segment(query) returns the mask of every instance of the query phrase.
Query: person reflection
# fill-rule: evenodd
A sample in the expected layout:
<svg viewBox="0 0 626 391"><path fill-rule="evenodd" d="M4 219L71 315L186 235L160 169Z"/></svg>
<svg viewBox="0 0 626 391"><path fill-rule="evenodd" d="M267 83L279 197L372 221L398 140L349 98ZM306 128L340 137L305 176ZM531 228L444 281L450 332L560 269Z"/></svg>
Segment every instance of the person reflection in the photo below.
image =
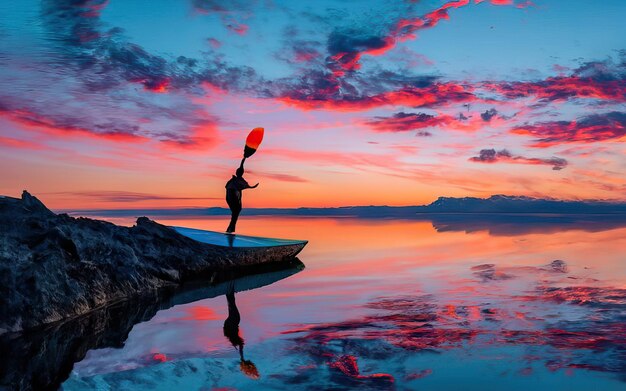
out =
<svg viewBox="0 0 626 391"><path fill-rule="evenodd" d="M240 370L247 376L253 379L258 379L260 376L258 370L252 361L245 359L243 349L244 345L244 341L239 332L239 324L241 319L240 314L236 305L235 298L234 282L232 280L228 287L226 295L228 306L228 316L224 323L223 329L224 335L238 351L240 356Z"/></svg>

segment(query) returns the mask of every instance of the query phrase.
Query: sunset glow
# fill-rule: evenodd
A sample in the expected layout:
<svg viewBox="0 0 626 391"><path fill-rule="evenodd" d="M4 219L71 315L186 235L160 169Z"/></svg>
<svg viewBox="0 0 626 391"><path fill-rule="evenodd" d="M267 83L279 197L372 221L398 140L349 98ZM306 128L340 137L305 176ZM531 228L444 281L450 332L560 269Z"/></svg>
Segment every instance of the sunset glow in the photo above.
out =
<svg viewBox="0 0 626 391"><path fill-rule="evenodd" d="M261 126L266 129L261 149L246 164L246 179L261 186L245 196L244 207L280 207L366 205L414 205L428 203L440 196L484 196L503 194L572 199L624 199L626 189L626 55L624 46L626 4L621 1L499 0L322 2L314 6L303 2L263 2L71 0L39 1L8 1L0 5L1 62L0 121L0 194L18 196L25 188L54 209L224 206L224 185L241 161L242 145L251 129ZM246 140L258 146L260 138Z"/></svg>

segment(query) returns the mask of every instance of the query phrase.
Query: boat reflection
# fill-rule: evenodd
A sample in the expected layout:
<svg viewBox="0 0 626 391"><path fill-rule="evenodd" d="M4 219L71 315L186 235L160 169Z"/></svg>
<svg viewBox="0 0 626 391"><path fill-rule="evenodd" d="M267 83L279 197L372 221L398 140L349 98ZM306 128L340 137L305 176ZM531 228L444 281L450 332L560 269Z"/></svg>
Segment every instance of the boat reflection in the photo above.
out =
<svg viewBox="0 0 626 391"><path fill-rule="evenodd" d="M52 325L44 329L22 334L6 334L0 337L0 354L4 361L0 368L0 389L17 390L56 390L69 376L75 363L82 360L90 349L122 348L130 332L137 323L148 321L155 316L157 312L175 306L226 294L229 307L229 316L224 326L225 336L228 322L228 339L232 332L238 335L239 316L234 299L234 293L254 289L272 284L299 272L304 269L304 264L296 258L290 261L259 266L240 272L216 273L212 278L210 283L198 283L188 284L174 291L164 292L127 301L96 310L84 316L61 323ZM243 339L240 340L242 370L249 376L256 374L254 364L243 359Z"/></svg>

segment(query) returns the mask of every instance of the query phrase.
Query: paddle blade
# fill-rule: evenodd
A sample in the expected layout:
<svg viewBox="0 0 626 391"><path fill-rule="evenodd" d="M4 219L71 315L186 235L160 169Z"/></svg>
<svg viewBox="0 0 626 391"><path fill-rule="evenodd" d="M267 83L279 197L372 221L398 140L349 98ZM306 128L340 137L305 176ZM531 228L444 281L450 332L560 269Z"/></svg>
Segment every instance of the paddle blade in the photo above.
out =
<svg viewBox="0 0 626 391"><path fill-rule="evenodd" d="M247 158L254 154L263 140L264 132L264 128L259 127L253 129L248 135L246 140L246 144L244 150L244 157Z"/></svg>

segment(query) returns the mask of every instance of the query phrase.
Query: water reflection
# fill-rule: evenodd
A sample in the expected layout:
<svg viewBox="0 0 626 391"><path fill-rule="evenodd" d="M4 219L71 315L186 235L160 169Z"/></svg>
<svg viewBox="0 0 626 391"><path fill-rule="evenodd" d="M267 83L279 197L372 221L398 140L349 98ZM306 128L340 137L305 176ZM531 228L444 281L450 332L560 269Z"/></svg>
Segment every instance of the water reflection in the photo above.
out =
<svg viewBox="0 0 626 391"><path fill-rule="evenodd" d="M494 236L509 236L542 233L543 234L556 233L571 230L580 230L588 232L599 232L619 228L626 227L626 214L582 215L556 215L508 214L431 214L423 217L424 220L430 221L435 229L439 232L464 232L468 233L481 231L485 231ZM418 220L423 218L418 216Z"/></svg>
<svg viewBox="0 0 626 391"><path fill-rule="evenodd" d="M351 221L357 224L380 224L409 225L413 222L429 222L437 232L464 232L468 233L484 231L494 236L511 236L540 233L547 234L572 230L590 232L598 232L622 228L626 228L626 213L604 214L551 214L495 213L414 213L400 216L390 215L347 216L337 217L321 214L317 216L270 216L260 215L246 215L246 235L269 235L273 237L293 237L293 229L287 228L291 223L306 222L312 230L316 230L331 221ZM154 216L156 220L172 226L184 226L219 231L224 217L208 215L180 215L170 211L148 210L144 214ZM132 210L108 211L81 211L81 215L104 219L122 225L134 225L137 212ZM280 221L283 226L282 230L279 224L268 226L268 221ZM229 237L230 242L235 237Z"/></svg>
<svg viewBox="0 0 626 391"><path fill-rule="evenodd" d="M152 319L158 311L167 309L173 306L226 294L229 307L229 336L233 332L238 335L239 316L234 299L235 292L260 288L288 277L304 269L304 264L295 258L293 261L261 266L238 273L231 272L215 274L210 284L189 284L175 291L161 293L127 301L96 310L82 317L62 323L53 325L45 329L25 334L3 335L0 339L0 356L4 358L0 370L0 389L39 390L56 390L69 375L75 363L84 359L89 350L105 348L123 348L130 332L136 324ZM240 343L242 362L246 364L246 373L254 374L253 365L243 359L243 338ZM158 352L152 355L152 359L159 361L167 360L166 356Z"/></svg>
<svg viewBox="0 0 626 391"><path fill-rule="evenodd" d="M240 369L245 375L253 379L257 379L261 376L253 362L244 358L244 339L240 336L239 327L241 317L235 301L235 292L234 281L229 286L226 296L228 305L228 316L224 323L223 329L224 335L237 350L238 348L240 359Z"/></svg>
<svg viewBox="0 0 626 391"><path fill-rule="evenodd" d="M237 281L232 298L206 300L160 312L149 321L135 326L121 349L92 349L83 360L75 365L70 379L63 384L65 390L106 389L174 390L179 389L490 389L526 390L530 389L623 390L626 358L626 317L626 272L623 253L626 243L626 228L597 231L576 228L552 233L493 234L500 229L490 224L487 230L435 230L429 221L399 220L313 219L262 218L246 219L246 233L280 237L302 237L311 240L305 251L308 270L280 283L249 293L239 293L241 281ZM223 220L186 220L173 224L204 229L221 228ZM229 300L235 305L240 318L237 332L226 331L235 342L235 347L223 330L225 319L236 319L235 311L228 311ZM242 360L251 360L260 376L253 379L242 373ZM237 336L245 341L240 352Z"/></svg>
<svg viewBox="0 0 626 391"><path fill-rule="evenodd" d="M410 356L436 353L452 355L459 361L458 355L475 355L477 360L494 348L499 354L490 360L501 360L519 376L535 375L542 370L552 372L562 371L570 377L575 369L611 374L626 382L626 289L608 286L603 281L571 273L565 261L555 260L543 266L500 266L492 264L477 265L469 269L472 277L457 280L454 288L435 295L424 292L378 297L365 303L363 316L318 324L304 324L285 331L284 335L291 335L295 350L313 360L315 367L328 367L331 377L319 379L320 371L312 370L311 377L332 386L385 388L399 382L407 383L447 369L435 361L436 368L406 368ZM359 368L358 361L374 363L365 375ZM286 375L281 380L287 383L293 382L293 376ZM299 382L304 374L297 374ZM387 372L377 372L382 367Z"/></svg>

